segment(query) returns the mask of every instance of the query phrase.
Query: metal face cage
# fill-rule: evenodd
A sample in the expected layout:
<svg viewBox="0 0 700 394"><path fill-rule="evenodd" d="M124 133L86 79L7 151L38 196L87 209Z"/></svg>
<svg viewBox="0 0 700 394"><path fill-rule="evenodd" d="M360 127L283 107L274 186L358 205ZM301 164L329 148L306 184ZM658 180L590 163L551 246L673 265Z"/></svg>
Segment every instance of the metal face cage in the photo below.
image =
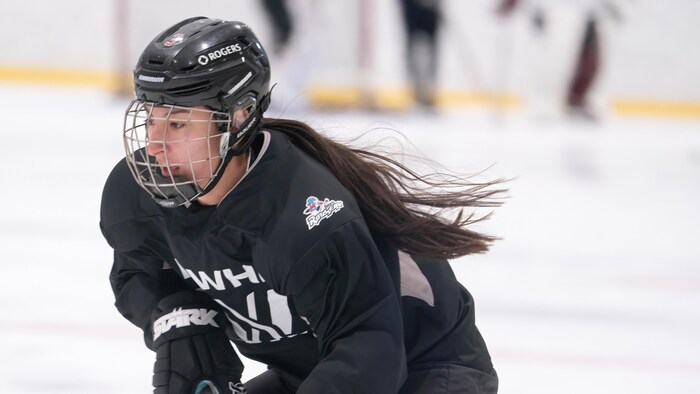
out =
<svg viewBox="0 0 700 394"><path fill-rule="evenodd" d="M164 105L138 100L132 100L126 111L123 136L127 163L136 181L156 202L165 207L175 207L183 204L188 205L207 191L218 177L229 149L230 131L238 129L232 123L230 114L211 110L206 107L187 107L172 105Z"/></svg>

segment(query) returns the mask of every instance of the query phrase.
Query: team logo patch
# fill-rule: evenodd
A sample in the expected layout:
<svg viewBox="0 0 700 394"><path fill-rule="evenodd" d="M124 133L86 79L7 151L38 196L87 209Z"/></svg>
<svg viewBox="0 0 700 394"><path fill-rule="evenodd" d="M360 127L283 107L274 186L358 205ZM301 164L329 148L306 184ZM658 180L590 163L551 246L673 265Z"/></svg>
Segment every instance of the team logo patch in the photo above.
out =
<svg viewBox="0 0 700 394"><path fill-rule="evenodd" d="M309 196L306 200L306 207L303 212L306 216L306 223L309 230L316 226L318 226L322 220L330 217L344 207L343 201L337 200L330 200L327 198L321 200L314 196Z"/></svg>

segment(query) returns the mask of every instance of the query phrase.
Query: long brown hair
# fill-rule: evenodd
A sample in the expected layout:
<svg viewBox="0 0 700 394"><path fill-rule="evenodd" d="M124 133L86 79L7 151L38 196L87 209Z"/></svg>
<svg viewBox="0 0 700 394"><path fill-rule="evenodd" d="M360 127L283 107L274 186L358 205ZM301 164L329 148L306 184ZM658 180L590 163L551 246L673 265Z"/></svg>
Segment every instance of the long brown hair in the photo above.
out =
<svg viewBox="0 0 700 394"><path fill-rule="evenodd" d="M383 154L347 145L322 135L306 124L296 120L266 118L263 122L263 128L284 133L297 146L328 168L336 177L355 197L366 221L371 229L387 237L400 249L410 254L436 257L453 258L469 254L485 252L493 241L498 238L467 229L468 225L487 219L490 214L476 218L474 212L464 216L463 207L494 207L501 204L494 197L505 190L494 190L490 187L503 181L501 180L483 183L473 183L463 176L442 172L420 175L402 163ZM447 220L444 213L458 210L455 220Z"/></svg>

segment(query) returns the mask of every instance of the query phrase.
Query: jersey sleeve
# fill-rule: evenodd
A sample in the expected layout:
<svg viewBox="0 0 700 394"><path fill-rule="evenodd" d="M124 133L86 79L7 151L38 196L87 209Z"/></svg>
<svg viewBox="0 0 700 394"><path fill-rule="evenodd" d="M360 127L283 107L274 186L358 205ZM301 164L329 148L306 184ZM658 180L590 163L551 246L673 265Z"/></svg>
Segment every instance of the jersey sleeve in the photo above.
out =
<svg viewBox="0 0 700 394"><path fill-rule="evenodd" d="M337 228L320 240L292 266L286 278L281 284L281 291L289 295L296 310L311 327L318 339L322 360L299 387L298 393L391 393L398 392L406 376L406 360L403 339L399 296L383 260L373 241L364 221L356 219Z"/></svg>
<svg viewBox="0 0 700 394"><path fill-rule="evenodd" d="M159 301L171 294L185 289L177 275L170 269L164 269L162 259L137 250L129 253L114 251L114 260L110 276L110 281L115 297L115 305L118 311L128 320L143 330L145 344L152 349L152 338L150 326L150 318Z"/></svg>
<svg viewBox="0 0 700 394"><path fill-rule="evenodd" d="M135 325L143 330L146 344L150 348L152 343L149 326L151 313L161 299L170 294L183 290L185 286L174 271L165 264L167 257L159 254L154 228L156 217L142 208L146 201L133 180L123 160L114 169L107 180L103 193L101 207L100 228L105 238L114 251L114 257L109 279L115 296L115 306L122 315Z"/></svg>

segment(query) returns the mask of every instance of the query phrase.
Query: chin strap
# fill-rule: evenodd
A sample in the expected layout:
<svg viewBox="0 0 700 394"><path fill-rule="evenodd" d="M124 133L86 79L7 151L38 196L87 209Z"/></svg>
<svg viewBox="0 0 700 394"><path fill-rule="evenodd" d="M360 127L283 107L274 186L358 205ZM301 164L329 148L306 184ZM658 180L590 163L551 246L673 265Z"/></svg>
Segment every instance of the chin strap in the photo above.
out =
<svg viewBox="0 0 700 394"><path fill-rule="evenodd" d="M249 151L251 145L256 137L259 133L262 124L263 114L269 105L272 89L261 99L260 103L247 119L242 123L241 127L232 138L234 144L228 150L223 159L222 164L212 178L212 180L207 187L198 195L203 195L209 193L219 182L225 169L235 156L239 156Z"/></svg>
<svg viewBox="0 0 700 394"><path fill-rule="evenodd" d="M229 149L228 154L235 156L245 153L258 133L263 118L263 114L269 106L271 98L272 88L267 94L263 96L253 112L250 115L241 125L238 131L232 136L231 140L233 141L232 145Z"/></svg>

